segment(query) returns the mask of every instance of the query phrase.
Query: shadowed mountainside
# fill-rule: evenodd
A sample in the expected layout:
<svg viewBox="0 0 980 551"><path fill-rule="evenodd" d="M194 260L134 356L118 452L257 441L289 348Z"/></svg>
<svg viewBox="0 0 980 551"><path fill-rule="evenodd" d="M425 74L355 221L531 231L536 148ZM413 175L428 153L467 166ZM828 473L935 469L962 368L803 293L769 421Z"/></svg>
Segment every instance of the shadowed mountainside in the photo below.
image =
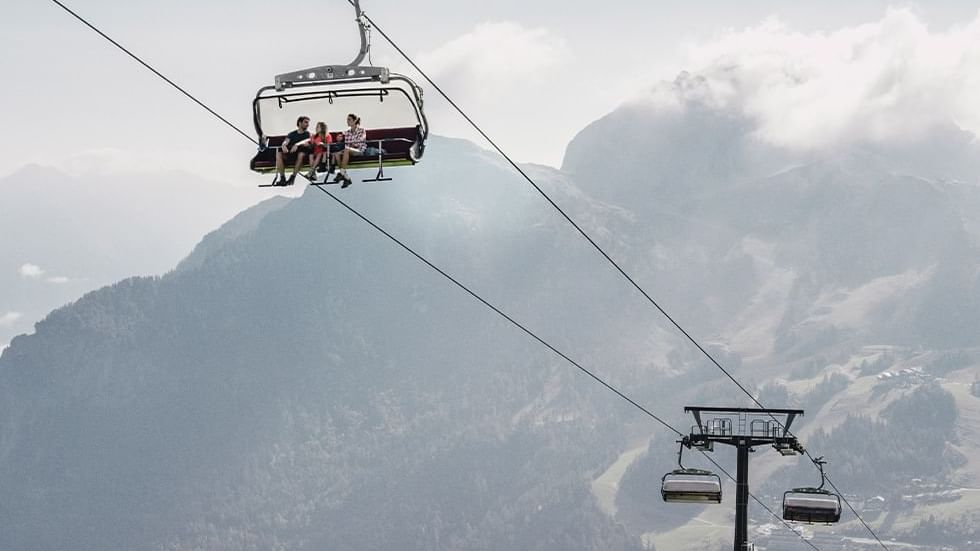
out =
<svg viewBox="0 0 980 551"><path fill-rule="evenodd" d="M176 270L160 278L134 278L94 292L48 316L31 336L17 337L0 358L0 543L4 548L255 549L639 549L641 534L666 549L697 548L704 540L677 535L691 514L668 513L647 486L663 459L649 452L626 472L618 517L590 493L590 485L623 451L655 438L652 448L674 451L672 437L394 246L314 188L300 198L250 210L205 240ZM886 153L858 149L802 159L755 144L744 121L705 109L670 115L628 106L586 129L570 146L564 172L528 166L533 176L671 313L747 383L786 385L773 399L806 401L818 410L805 427L832 430L846 422L840 410L871 415L921 386L964 377L972 358L901 387L873 388L881 354L867 347L888 343L899 364L977 347L977 235L980 194L974 186L901 170ZM570 355L683 428L683 403L741 405L745 402L546 205L500 161L466 142L435 138L423 165L394 172L395 183L330 190ZM613 143L609 135L644 141L642 157L582 146ZM967 415L941 436L949 447L976 423ZM974 465L951 462L941 482L972 476ZM729 525L720 508L711 508L711 523ZM956 394L959 409L973 396ZM818 451L846 457L845 448ZM843 441L821 433L820 443Z"/></svg>

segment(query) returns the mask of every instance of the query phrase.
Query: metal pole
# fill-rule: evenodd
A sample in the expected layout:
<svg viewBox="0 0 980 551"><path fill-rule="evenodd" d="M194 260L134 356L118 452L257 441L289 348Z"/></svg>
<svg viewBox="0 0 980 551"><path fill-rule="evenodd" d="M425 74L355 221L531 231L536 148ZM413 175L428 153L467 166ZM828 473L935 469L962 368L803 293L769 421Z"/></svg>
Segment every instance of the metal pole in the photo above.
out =
<svg viewBox="0 0 980 551"><path fill-rule="evenodd" d="M740 440L737 447L736 501L735 537L734 544L734 551L748 551L748 517L747 513L749 492L748 485L748 471L750 447L746 441Z"/></svg>

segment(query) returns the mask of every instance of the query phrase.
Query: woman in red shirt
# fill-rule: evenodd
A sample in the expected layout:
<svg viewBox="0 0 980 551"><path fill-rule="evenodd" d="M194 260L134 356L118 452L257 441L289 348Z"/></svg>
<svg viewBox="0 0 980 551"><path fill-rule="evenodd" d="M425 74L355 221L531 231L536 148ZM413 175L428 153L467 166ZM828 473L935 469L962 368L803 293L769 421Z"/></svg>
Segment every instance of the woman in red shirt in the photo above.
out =
<svg viewBox="0 0 980 551"><path fill-rule="evenodd" d="M316 179L317 168L321 162L329 161L330 149L330 145L333 140L325 122L318 122L316 125L316 132L311 138L311 142L314 146L313 157L310 166L311 167L308 179L312 181Z"/></svg>

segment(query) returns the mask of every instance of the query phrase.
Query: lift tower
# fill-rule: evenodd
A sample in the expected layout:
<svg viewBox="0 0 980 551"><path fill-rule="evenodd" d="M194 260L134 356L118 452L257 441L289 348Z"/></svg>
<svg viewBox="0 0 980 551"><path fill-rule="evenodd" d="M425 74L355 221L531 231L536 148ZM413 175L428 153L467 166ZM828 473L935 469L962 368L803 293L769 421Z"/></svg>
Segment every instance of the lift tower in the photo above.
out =
<svg viewBox="0 0 980 551"><path fill-rule="evenodd" d="M733 408L688 406L684 411L692 413L696 424L692 427L690 435L684 437L682 444L689 448L712 451L715 443L734 446L737 450L736 499L736 513L734 551L748 551L748 474L749 454L756 446L770 445L784 456L802 454L804 450L795 436L790 433L790 426L797 416L803 416L803 410L791 409Z"/></svg>

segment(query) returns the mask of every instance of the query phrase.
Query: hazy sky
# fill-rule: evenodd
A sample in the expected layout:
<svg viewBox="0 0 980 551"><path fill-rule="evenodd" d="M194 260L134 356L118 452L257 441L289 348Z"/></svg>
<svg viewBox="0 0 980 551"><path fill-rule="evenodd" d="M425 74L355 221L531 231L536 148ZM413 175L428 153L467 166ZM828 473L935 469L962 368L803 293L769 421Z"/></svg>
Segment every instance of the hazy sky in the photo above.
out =
<svg viewBox="0 0 980 551"><path fill-rule="evenodd" d="M566 144L579 129L660 80L673 78L707 51L717 52L719 46L745 44L726 38L775 18L789 31L819 37L846 27L883 21L889 6L909 7L919 22L939 34L975 21L977 4L963 1L904 4L874 0L830 0L804 3L769 0L661 2L647 0L601 3L566 0L500 0L493 2L430 0L364 0L362 7L518 160L559 165ZM244 170L254 148L47 0L10 0L0 21L0 68L5 80L0 95L5 131L0 138L1 175L27 162L44 162L75 170L173 166L208 172L212 179L254 184L261 179ZM150 1L67 0L68 4L240 126L251 131L250 103L255 91L281 72L327 63L345 63L353 57L357 47L351 9L345 0L275 3L247 0L203 2L187 0ZM431 89L426 103L433 133L472 136ZM392 49L376 35L373 61L411 74Z"/></svg>

